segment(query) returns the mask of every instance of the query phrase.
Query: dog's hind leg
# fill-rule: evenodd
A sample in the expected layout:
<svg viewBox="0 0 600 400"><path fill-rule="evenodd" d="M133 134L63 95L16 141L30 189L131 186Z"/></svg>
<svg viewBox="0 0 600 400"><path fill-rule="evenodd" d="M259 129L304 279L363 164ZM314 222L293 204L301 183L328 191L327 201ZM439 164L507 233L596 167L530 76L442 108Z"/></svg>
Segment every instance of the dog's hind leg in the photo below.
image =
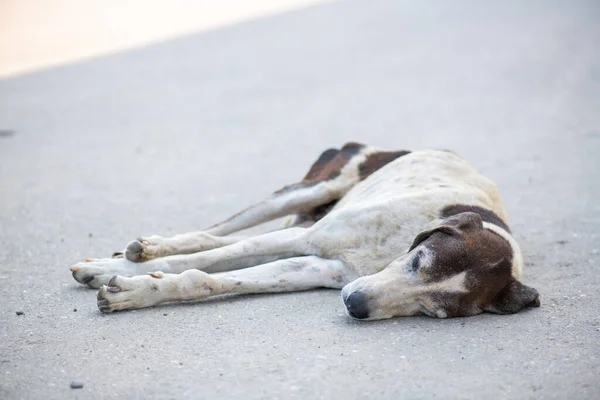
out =
<svg viewBox="0 0 600 400"><path fill-rule="evenodd" d="M188 233L167 238L158 236L142 237L130 243L124 252L125 257L131 261L139 262L170 255L195 253L234 243L242 239L238 237L223 237L231 233L291 214L298 215L295 225L300 225L308 219L317 219L323 216L336 202L365 176L365 166L369 166L368 160L375 154L381 154L369 147L354 143L348 143L339 150L330 149L321 154L302 181L285 187L272 194L269 198L238 213L226 220L200 232ZM118 257L123 253L115 253Z"/></svg>
<svg viewBox="0 0 600 400"><path fill-rule="evenodd" d="M101 311L107 313L119 310L141 308L167 302L200 300L212 296L226 294L266 293L300 291L321 287L341 289L344 285L355 278L346 275L344 266L340 261L324 259L314 256L306 256L277 261L241 270L211 275L198 270L189 270L179 274L168 274L157 272L150 275L130 277L114 276L106 286L102 286L98 294L98 306Z"/></svg>

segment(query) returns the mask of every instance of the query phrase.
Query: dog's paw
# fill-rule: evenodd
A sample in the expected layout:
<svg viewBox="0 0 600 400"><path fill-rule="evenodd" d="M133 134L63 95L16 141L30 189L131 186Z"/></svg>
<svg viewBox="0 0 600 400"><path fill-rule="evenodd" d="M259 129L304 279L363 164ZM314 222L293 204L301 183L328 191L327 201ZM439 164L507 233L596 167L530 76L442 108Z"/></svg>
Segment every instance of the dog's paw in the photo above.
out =
<svg viewBox="0 0 600 400"><path fill-rule="evenodd" d="M162 244L164 238L154 235L156 236L142 237L128 244L128 245L124 253L127 259L134 262L141 262L153 259L162 256L161 252Z"/></svg>
<svg viewBox="0 0 600 400"><path fill-rule="evenodd" d="M162 295L161 286L161 280L165 275L161 272L156 272L149 275L145 275L130 277L114 276L109 280L107 285L102 286L99 291L97 297L97 303L99 310L105 313L110 313L114 311L149 307L159 303Z"/></svg>
<svg viewBox="0 0 600 400"><path fill-rule="evenodd" d="M87 259L83 262L77 263L70 268L74 279L78 282L93 288L97 288L107 284L112 277L117 274L128 276L132 276L138 274L138 268L136 263L133 263L123 258L111 258L109 259Z"/></svg>

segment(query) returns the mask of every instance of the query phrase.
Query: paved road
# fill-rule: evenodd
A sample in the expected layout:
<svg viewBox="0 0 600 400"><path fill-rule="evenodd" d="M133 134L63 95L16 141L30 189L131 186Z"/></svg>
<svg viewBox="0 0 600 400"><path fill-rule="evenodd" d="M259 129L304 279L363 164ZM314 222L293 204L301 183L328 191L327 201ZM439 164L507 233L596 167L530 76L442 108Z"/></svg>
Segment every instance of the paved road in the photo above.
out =
<svg viewBox="0 0 600 400"><path fill-rule="evenodd" d="M564 2L393 1L343 2L323 5L96 60L2 81L0 85L0 193L0 397L4 399L137 398L326 398L497 398L592 399L598 396L600 367L600 228L599 184L600 118L600 6L593 0ZM325 290L273 296L246 296L190 305L174 305L104 316L97 311L94 292L76 285L66 268L86 256L106 256L139 234L191 231L221 219L302 175L321 149L353 139L389 148L453 148L498 182L505 196L513 229L525 252L525 282L542 292L542 307L512 316L483 315L464 319L437 320L420 316L365 324L345 318L338 292ZM71 380L83 381L83 389L69 389Z"/></svg>

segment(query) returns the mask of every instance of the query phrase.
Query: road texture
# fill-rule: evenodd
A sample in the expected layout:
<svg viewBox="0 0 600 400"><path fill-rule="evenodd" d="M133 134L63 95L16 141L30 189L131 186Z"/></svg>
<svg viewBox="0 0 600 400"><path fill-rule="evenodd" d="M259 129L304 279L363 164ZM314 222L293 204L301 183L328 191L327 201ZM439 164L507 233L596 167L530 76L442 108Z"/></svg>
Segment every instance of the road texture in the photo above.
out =
<svg viewBox="0 0 600 400"><path fill-rule="evenodd" d="M403 398L596 399L600 390L600 207L597 199L600 194L600 7L597 1L414 1L333 2L112 56L0 81L0 399L296 398L301 399ZM96 309L95 292L75 284L67 267L86 256L106 256L140 234L169 234L203 228L302 176L320 151L352 139L391 149L448 148L458 151L499 184L506 201L513 231L525 251L525 283L541 291L542 307L511 316L485 315L448 321L416 316L366 324L345 317L338 291L325 290L268 296L245 296L104 315ZM83 382L83 389L70 389L73 380Z"/></svg>

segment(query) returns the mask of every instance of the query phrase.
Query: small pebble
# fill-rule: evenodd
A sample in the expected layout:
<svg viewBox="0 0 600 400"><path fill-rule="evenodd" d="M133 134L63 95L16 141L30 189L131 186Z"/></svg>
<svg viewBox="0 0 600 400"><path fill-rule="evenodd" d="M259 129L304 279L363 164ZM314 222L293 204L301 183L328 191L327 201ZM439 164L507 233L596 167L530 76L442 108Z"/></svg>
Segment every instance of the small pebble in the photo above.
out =
<svg viewBox="0 0 600 400"><path fill-rule="evenodd" d="M73 312L77 312L77 308L75 308L74 307Z"/></svg>
<svg viewBox="0 0 600 400"><path fill-rule="evenodd" d="M163 316L167 316L168 314L167 313L163 313Z"/></svg>
<svg viewBox="0 0 600 400"><path fill-rule="evenodd" d="M77 381L73 381L70 383L70 387L73 389L80 389L84 387L83 382Z"/></svg>
<svg viewBox="0 0 600 400"><path fill-rule="evenodd" d="M0 129L0 138L7 138L13 136L15 133L15 131L8 129Z"/></svg>
<svg viewBox="0 0 600 400"><path fill-rule="evenodd" d="M24 312L22 311L16 311L16 315L19 316L24 315Z"/></svg>

